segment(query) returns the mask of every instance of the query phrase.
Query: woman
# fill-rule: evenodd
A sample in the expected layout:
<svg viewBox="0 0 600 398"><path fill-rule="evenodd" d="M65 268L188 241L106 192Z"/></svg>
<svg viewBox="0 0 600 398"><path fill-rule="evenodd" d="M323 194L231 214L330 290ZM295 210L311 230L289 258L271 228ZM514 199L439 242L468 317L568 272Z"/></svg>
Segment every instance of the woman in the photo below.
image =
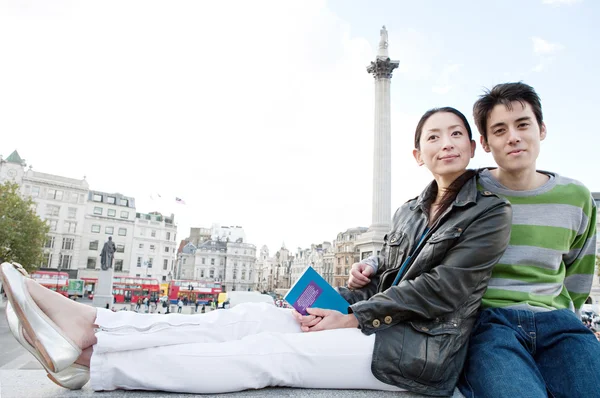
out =
<svg viewBox="0 0 600 398"><path fill-rule="evenodd" d="M404 204L395 214L392 230L376 263L377 273L364 288L352 292L342 288L342 293L352 304L348 314L313 308L307 316L265 304L243 304L226 311L214 311L201 316L172 314L167 316L112 312L70 301L25 277L18 265L3 263L1 272L14 313L7 311L16 337L42 363L56 383L68 388L80 388L91 374L91 387L95 390L132 389L203 393L217 393L272 386L316 388L371 389L396 391L406 389L432 395L451 395L462 365L468 336L493 266L508 244L511 211L507 202L489 193L477 191L475 172L465 170L476 149L468 122L462 114L451 107L428 111L417 125L414 154L417 162L430 170L435 179L419 197ZM176 370L190 368L209 361L214 372L197 373L193 378Z"/></svg>

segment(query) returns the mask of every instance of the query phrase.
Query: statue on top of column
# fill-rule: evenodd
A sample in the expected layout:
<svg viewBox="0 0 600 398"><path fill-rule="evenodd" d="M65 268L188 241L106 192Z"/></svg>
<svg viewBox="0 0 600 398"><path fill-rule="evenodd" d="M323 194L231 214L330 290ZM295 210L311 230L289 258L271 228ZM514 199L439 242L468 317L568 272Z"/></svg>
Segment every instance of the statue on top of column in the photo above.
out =
<svg viewBox="0 0 600 398"><path fill-rule="evenodd" d="M385 25L384 25L380 31L380 37L379 48L382 49L387 49L388 47L388 33L386 28Z"/></svg>

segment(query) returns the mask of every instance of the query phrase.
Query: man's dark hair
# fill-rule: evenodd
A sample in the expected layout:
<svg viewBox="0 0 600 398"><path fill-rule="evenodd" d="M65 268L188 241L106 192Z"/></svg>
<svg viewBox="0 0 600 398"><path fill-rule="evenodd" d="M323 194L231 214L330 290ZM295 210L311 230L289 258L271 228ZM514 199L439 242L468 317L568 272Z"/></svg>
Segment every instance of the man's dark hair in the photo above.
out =
<svg viewBox="0 0 600 398"><path fill-rule="evenodd" d="M540 99L533 87L521 82L516 83L505 83L496 85L490 90L486 90L475 103L473 107L473 116L477 127L481 135L487 140L487 122L490 114L496 105L501 104L505 106L508 110L512 110L512 102L518 101L524 108L527 103L531 107L540 128L543 121L542 107Z"/></svg>

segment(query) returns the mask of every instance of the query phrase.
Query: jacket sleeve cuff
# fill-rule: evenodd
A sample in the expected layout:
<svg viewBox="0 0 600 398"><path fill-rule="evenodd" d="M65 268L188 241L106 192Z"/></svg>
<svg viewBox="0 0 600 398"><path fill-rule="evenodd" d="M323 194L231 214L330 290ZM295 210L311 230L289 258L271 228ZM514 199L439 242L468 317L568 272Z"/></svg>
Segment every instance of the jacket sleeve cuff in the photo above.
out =
<svg viewBox="0 0 600 398"><path fill-rule="evenodd" d="M348 312L354 314L358 321L359 327L364 334L369 335L388 328L394 324L393 318L389 315L381 319L375 313L372 309L373 304L368 301L361 301L350 306Z"/></svg>

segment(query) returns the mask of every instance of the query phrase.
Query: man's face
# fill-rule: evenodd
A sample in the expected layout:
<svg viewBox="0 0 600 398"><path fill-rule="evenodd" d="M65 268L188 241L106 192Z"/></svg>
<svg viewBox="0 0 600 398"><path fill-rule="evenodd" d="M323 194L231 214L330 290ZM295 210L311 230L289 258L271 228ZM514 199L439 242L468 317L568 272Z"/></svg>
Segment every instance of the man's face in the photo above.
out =
<svg viewBox="0 0 600 398"><path fill-rule="evenodd" d="M516 101L511 103L512 110L508 110L504 105L500 104L494 107L488 118L487 125L487 140L481 137L482 148L487 152L491 152L499 168L511 172L517 172L529 169L535 169L536 162L540 149L540 141L544 139L546 135L545 123L539 126L530 105L526 103L524 107L520 102Z"/></svg>

